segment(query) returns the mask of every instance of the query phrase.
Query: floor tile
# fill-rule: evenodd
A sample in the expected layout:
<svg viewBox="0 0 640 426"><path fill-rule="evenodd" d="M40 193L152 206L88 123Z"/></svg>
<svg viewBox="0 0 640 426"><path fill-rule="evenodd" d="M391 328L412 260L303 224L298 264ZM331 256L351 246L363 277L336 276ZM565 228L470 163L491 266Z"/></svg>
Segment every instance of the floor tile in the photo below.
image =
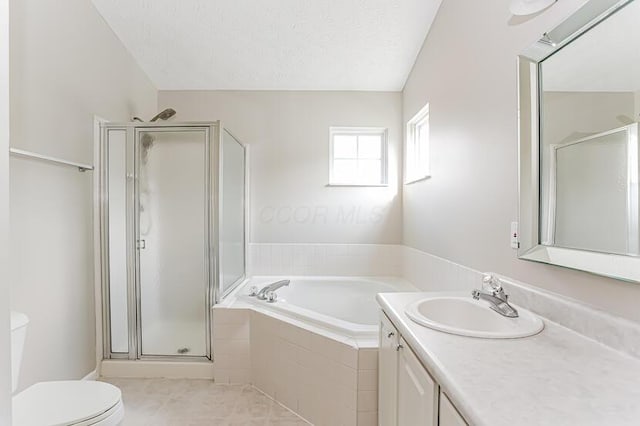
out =
<svg viewBox="0 0 640 426"><path fill-rule="evenodd" d="M123 426L296 426L310 425L306 421L261 392L249 385L239 385L217 384L209 380L163 379L139 379L106 378L100 379L118 386L122 391L125 408L125 417Z"/></svg>

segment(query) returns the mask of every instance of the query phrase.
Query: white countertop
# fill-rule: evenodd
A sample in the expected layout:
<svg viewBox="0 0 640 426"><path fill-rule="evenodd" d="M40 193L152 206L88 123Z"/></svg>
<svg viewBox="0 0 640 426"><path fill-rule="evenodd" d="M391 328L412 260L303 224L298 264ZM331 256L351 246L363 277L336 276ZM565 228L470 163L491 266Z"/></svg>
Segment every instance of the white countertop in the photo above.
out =
<svg viewBox="0 0 640 426"><path fill-rule="evenodd" d="M504 426L546 425L615 426L640 425L640 360L619 352L550 321L544 318L545 328L540 334L527 338L493 340L459 336L436 331L416 324L405 315L404 308L412 302L436 293L386 293L377 295L379 303L410 346L455 405L470 425ZM438 293L444 295L458 295L467 293Z"/></svg>

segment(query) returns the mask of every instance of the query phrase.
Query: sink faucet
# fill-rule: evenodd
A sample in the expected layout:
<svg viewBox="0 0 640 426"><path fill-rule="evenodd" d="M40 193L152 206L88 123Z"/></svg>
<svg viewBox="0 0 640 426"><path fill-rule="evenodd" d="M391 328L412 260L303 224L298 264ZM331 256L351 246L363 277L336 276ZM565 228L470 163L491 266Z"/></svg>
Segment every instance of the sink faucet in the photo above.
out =
<svg viewBox="0 0 640 426"><path fill-rule="evenodd" d="M264 287L256 294L256 297L260 300L267 300L268 298L268 294L269 292L273 292L280 288L284 286L288 286L290 284L290 280L282 280L275 282Z"/></svg>
<svg viewBox="0 0 640 426"><path fill-rule="evenodd" d="M503 316L511 318L515 318L519 316L517 310L508 303L508 296L502 287L501 282L497 277L488 274L483 277L482 281L483 285L483 290L473 290L472 295L475 300L481 299L490 303L490 308ZM489 291L485 291L484 288L488 288Z"/></svg>

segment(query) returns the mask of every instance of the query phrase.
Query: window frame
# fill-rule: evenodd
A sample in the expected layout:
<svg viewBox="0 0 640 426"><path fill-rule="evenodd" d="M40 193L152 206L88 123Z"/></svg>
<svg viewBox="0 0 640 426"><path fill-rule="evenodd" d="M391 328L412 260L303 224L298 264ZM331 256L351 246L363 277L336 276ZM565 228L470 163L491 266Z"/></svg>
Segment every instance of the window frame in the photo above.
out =
<svg viewBox="0 0 640 426"><path fill-rule="evenodd" d="M404 184L406 185L431 178L431 164L430 115L430 104L428 103L423 107L406 123L406 134L404 148ZM417 161L410 166L408 154L410 144L413 144L414 152L420 152L421 147L417 139L417 128L425 124L427 128L426 155L425 164L420 166L425 168L418 173L412 173L411 167L416 167Z"/></svg>
<svg viewBox="0 0 640 426"><path fill-rule="evenodd" d="M327 186L350 187L388 187L388 129L383 127L355 127L331 126L329 129L329 182ZM334 174L334 137L338 135L350 135L363 136L372 135L381 136L381 178L379 183L343 182L336 182ZM355 161L362 160L356 156Z"/></svg>

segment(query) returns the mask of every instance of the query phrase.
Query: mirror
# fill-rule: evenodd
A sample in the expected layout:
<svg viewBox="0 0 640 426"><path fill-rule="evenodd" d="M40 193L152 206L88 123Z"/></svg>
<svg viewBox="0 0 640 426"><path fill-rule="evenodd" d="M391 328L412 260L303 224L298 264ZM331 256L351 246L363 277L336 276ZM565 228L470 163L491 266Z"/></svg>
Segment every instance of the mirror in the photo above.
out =
<svg viewBox="0 0 640 426"><path fill-rule="evenodd" d="M638 131L640 116L640 24L640 1L632 0L621 1L591 0L557 28L549 32L519 57L520 121L520 258L559 265L632 281L640 281L640 232Z"/></svg>

